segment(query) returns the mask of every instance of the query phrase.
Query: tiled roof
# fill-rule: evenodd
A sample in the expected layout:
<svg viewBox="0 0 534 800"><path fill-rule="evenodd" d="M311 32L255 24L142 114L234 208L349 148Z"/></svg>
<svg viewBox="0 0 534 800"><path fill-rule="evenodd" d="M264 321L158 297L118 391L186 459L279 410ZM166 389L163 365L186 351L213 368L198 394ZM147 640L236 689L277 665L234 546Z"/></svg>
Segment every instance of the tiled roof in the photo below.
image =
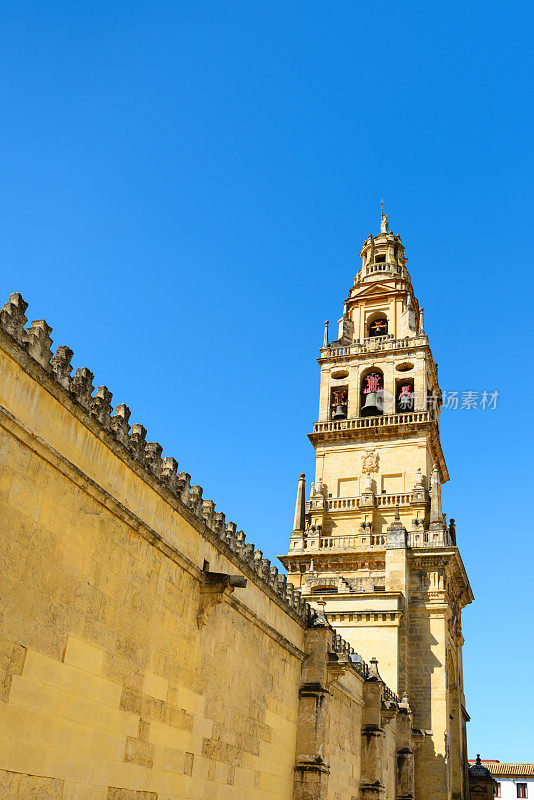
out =
<svg viewBox="0 0 534 800"><path fill-rule="evenodd" d="M487 760L482 760L482 765L486 767L495 778L508 776L513 777L534 777L534 763L503 763L496 761ZM475 763L471 759L469 763Z"/></svg>

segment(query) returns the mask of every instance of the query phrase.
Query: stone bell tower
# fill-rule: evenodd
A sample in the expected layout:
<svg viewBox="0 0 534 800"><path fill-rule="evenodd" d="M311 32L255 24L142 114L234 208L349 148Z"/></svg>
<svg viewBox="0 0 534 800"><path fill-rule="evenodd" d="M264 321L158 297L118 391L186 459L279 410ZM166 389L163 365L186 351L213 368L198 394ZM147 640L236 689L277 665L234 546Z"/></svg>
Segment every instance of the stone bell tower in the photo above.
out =
<svg viewBox="0 0 534 800"><path fill-rule="evenodd" d="M326 615L333 626L367 660L377 656L381 675L389 686L409 699L419 743L416 753L416 800L449 800L468 797L468 777L462 659L461 609L474 599L456 541L454 519L448 525L441 507L441 487L449 478L440 440L440 393L437 370L423 325L423 312L414 293L401 237L392 233L382 212L380 234L365 239L360 255L363 262L345 301L337 339L329 343L327 322L320 357L319 417L309 437L316 451L316 475L306 502L304 476L300 475L294 524L288 554L281 557L291 580L309 601L326 601Z"/></svg>

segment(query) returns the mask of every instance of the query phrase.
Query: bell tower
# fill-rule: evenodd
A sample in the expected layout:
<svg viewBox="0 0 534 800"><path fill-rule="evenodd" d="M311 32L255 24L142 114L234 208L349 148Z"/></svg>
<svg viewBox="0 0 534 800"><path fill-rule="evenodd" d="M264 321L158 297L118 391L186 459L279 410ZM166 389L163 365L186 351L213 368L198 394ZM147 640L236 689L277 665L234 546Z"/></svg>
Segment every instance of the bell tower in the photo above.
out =
<svg viewBox="0 0 534 800"><path fill-rule="evenodd" d="M316 473L306 502L304 476L300 475L294 524L288 554L280 557L292 581L310 602L323 601L329 622L367 660L377 656L381 676L399 695L408 695L419 744L416 753L416 800L449 800L468 797L468 775L462 659L461 609L474 599L456 541L454 519L448 523L441 507L441 487L449 478L440 440L440 393L437 369L423 325L423 312L414 293L401 237L390 232L387 217L382 211L379 235L366 237L360 254L361 265L344 305L336 341L329 341L327 322L319 359L320 371L319 415L309 436L316 453Z"/></svg>

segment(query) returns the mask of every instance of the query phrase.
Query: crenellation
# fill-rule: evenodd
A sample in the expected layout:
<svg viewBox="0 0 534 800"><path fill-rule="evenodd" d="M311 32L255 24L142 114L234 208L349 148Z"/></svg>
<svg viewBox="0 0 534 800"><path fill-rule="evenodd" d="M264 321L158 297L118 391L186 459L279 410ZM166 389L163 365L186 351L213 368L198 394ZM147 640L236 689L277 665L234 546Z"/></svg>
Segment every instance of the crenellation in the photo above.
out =
<svg viewBox="0 0 534 800"><path fill-rule="evenodd" d="M278 574L278 593L282 599L286 600L287 596L287 576L284 574Z"/></svg>
<svg viewBox="0 0 534 800"><path fill-rule="evenodd" d="M202 509L201 514L204 521L206 525L210 530L214 530L214 523L215 503L211 500L203 500L202 505Z"/></svg>
<svg viewBox="0 0 534 800"><path fill-rule="evenodd" d="M261 562L260 575L265 582L269 583L270 579L271 569L271 564L270 560L266 558L262 558Z"/></svg>
<svg viewBox="0 0 534 800"><path fill-rule="evenodd" d="M69 390L70 380L70 376L73 368L71 362L73 355L73 351L67 346L61 345L56 348L56 352L51 359L51 365L53 374L60 385L65 389Z"/></svg>
<svg viewBox="0 0 534 800"><path fill-rule="evenodd" d="M148 469L156 478L160 478L162 467L162 458L161 456L163 449L162 445L157 442L150 442L145 445L145 462Z"/></svg>
<svg viewBox="0 0 534 800"><path fill-rule="evenodd" d="M90 411L92 416L105 428L109 427L111 420L111 406L112 392L105 386L99 386L94 397L91 402Z"/></svg>
<svg viewBox="0 0 534 800"><path fill-rule="evenodd" d="M285 587L286 593L286 597L288 604L292 607L293 607L294 597L295 588L293 584L289 582L287 582Z"/></svg>
<svg viewBox="0 0 534 800"><path fill-rule="evenodd" d="M168 489L175 495L177 492L177 476L178 462L172 456L167 456L162 459L161 479L166 484Z"/></svg>
<svg viewBox="0 0 534 800"><path fill-rule="evenodd" d="M123 403L117 405L111 418L110 423L110 429L113 433L116 439L122 443L126 447L128 447L129 439L129 431L130 429L129 420L131 413L130 409Z"/></svg>
<svg viewBox="0 0 534 800"><path fill-rule="evenodd" d="M254 558L255 545L252 543L247 543L243 545L243 559L246 564L252 568L253 568Z"/></svg>
<svg viewBox="0 0 534 800"><path fill-rule="evenodd" d="M237 526L233 523L228 523L222 532L221 537L226 543L229 548L234 552L240 555L240 549L235 530Z"/></svg>
<svg viewBox="0 0 534 800"><path fill-rule="evenodd" d="M223 542L227 543L226 536L226 532L225 515L223 512L215 511L213 515L213 530L216 534Z"/></svg>
<svg viewBox="0 0 534 800"><path fill-rule="evenodd" d="M188 507L189 501L190 483L191 477L189 473L183 471L178 473L176 485L176 489L181 502ZM198 517L200 512L196 512L196 514Z"/></svg>
<svg viewBox="0 0 534 800"><path fill-rule="evenodd" d="M86 367L76 368L75 376L70 379L70 391L81 405L89 411L91 407L92 397L94 387L92 383L94 376L92 372Z"/></svg>
<svg viewBox="0 0 534 800"><path fill-rule="evenodd" d="M4 330L21 345L25 347L26 337L25 326L27 322L27 318L24 314L28 307L28 303L22 297L20 293L16 292L10 295L8 302L5 303L0 314L0 322Z"/></svg>
<svg viewBox="0 0 534 800"><path fill-rule="evenodd" d="M202 518L203 502L202 497L203 491L202 487L198 485L190 486L189 495L187 500L187 504L195 516ZM185 473L181 473L181 475L187 475L188 480L190 477Z"/></svg>
<svg viewBox="0 0 534 800"><path fill-rule="evenodd" d="M255 549L253 559L252 566L256 573L261 577L262 565L263 553L260 549Z"/></svg>
<svg viewBox="0 0 534 800"><path fill-rule="evenodd" d="M145 455L146 437L147 432L143 425L139 423L133 423L129 437L129 448L134 458L144 464Z"/></svg>
<svg viewBox="0 0 534 800"><path fill-rule="evenodd" d="M300 608L301 598L301 591L297 588L294 587L293 594L292 602L291 605L294 610L298 612L299 608Z"/></svg>
<svg viewBox="0 0 534 800"><path fill-rule="evenodd" d="M246 549L246 537L243 531L240 530L235 533L235 545L236 551L244 562L247 562Z"/></svg>
<svg viewBox="0 0 534 800"><path fill-rule="evenodd" d="M28 352L46 371L51 371L50 361L53 355L51 350L52 340L50 336L52 329L44 319L33 321L26 331L25 341Z"/></svg>
<svg viewBox="0 0 534 800"><path fill-rule="evenodd" d="M277 567L273 565L270 568L269 585L273 588L275 592L278 592L278 576L279 572Z"/></svg>

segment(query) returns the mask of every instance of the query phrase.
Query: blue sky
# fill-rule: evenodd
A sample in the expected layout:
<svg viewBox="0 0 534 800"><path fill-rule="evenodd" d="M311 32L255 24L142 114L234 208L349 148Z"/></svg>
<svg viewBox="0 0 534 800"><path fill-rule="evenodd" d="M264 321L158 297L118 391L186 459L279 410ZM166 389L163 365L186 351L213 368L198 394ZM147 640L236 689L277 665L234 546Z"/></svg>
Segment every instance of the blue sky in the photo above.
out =
<svg viewBox="0 0 534 800"><path fill-rule="evenodd" d="M444 488L444 510L457 520L458 538L477 601L464 612L465 672L471 753L511 761L533 760L532 478L532 300L530 296L532 201L532 6L519 2L422 3L302 2L189 2L39 3L1 3L0 52L1 151L0 233L3 297L18 289L30 303L29 319L47 318L56 343L73 347L75 366L87 365L148 430L233 521L272 558L287 549L298 473L313 474L313 449L305 437L317 415L318 354L324 319L337 320L356 269L362 239L378 229L380 196L384 198L392 229L402 235L444 390L501 392L496 410L457 410L443 413L443 443L452 481Z"/></svg>

